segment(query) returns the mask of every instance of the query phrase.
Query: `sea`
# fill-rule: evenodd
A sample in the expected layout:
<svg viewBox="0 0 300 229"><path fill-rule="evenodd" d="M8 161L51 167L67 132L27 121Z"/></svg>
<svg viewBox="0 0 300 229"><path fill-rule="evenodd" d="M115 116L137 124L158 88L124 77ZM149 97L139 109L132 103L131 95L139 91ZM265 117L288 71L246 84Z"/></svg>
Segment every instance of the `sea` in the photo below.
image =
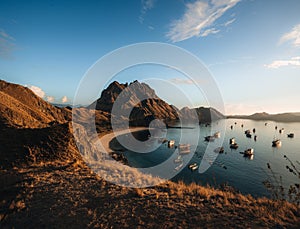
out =
<svg viewBox="0 0 300 229"><path fill-rule="evenodd" d="M244 194L250 194L256 197L270 197L274 191L274 186L277 190L281 185L287 193L291 185L300 184L299 170L300 172L300 123L284 123L269 121L258 121L242 119L227 119L209 124L202 124L198 126L189 126L189 128L171 128L166 130L164 142L159 139L160 143L158 148L151 152L147 153L139 153L128 150L124 152L130 166L140 168L146 168L164 162L172 157L172 161L174 169L178 167L178 163L173 162L174 158L178 158L178 145L183 135L186 144L189 144L188 139L193 139L197 136L197 142L195 146L191 145L191 155L180 157L185 160L184 166L180 168L174 177L170 177L171 180L176 182L181 181L188 184L194 182L201 185L209 185L213 187L230 187ZM215 152L212 147L209 147L210 142L205 141L205 137L214 133L218 128L222 129L220 138L215 138L213 147L221 146L225 149L223 153ZM189 169L189 165L193 163L200 165L203 160L208 160L209 166L202 171ZM229 142L231 138L234 138L239 147L231 150ZM254 151L254 156L244 156L243 152L251 147ZM272 147L272 141L275 139L280 139L282 143L280 147ZM167 140L175 140L174 147L168 147ZM251 138L245 136L245 130L250 130L252 135ZM268 182L273 185L273 191L270 191L267 187ZM294 138L288 138L288 133L294 133ZM213 156L214 157L205 157L205 152ZM253 139L256 134L256 140ZM194 140L191 144L195 144Z"/></svg>

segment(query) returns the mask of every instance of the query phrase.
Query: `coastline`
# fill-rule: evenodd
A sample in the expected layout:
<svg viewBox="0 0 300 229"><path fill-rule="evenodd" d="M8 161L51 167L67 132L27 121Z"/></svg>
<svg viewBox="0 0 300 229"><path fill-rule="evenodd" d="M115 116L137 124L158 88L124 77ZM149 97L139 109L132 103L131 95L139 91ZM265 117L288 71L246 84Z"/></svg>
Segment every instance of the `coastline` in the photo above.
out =
<svg viewBox="0 0 300 229"><path fill-rule="evenodd" d="M119 145L115 143L113 144L111 144L113 139L114 139L120 135L136 132L148 130L150 128L144 127L130 127L129 129L114 131L116 132L109 132L106 134L102 136L101 135L100 141L102 145L104 151L108 153L113 153L117 150L118 150Z"/></svg>

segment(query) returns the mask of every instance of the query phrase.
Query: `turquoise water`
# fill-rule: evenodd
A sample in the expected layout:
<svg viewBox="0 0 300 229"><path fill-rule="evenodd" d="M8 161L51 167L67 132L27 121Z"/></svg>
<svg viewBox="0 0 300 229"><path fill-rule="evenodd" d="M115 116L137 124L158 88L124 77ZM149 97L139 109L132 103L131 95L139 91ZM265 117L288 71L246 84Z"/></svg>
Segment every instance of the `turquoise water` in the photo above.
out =
<svg viewBox="0 0 300 229"><path fill-rule="evenodd" d="M205 136L210 135L211 129L214 123L210 126L201 125L200 129L168 129L167 134L167 139L174 139L177 143L182 135L194 137L198 130L200 133L199 141L194 155L184 168L171 180L175 181L182 180L186 183L195 182L204 185L209 184L216 187L225 183L246 194L250 194L254 196L270 196L262 181L269 180L276 184L274 176L281 185L280 176L282 177L282 184L286 191L289 185L300 182L300 179L288 170L286 166L292 167L283 155L286 155L300 171L300 123L279 123L268 121L265 127L265 121L260 121L233 119L224 120L225 128L224 141L219 143L224 147L225 151L223 154L218 154L216 159L209 168L205 172L201 174L197 171L192 171L188 168L188 164L196 162L200 164L208 144L204 139ZM149 167L162 162L174 155L174 149L168 148L166 142L153 152L144 154L126 151L125 155L129 161L129 165L133 167ZM248 148L254 148L254 156L252 159L245 157L240 153ZM239 146L238 150L230 149L229 144L229 139L234 137ZM279 148L272 147L272 141L274 137L281 139L283 145ZM256 130L251 139L245 136L244 131L248 129L252 131L254 127ZM295 137L291 139L286 136L291 132L295 133ZM266 167L268 162L274 173L274 174ZM284 131L281 135L279 131L283 127ZM257 141L254 141L254 135L257 135ZM221 139L216 139L216 141L221 141ZM229 128L232 124L233 129ZM274 129L277 125L277 130Z"/></svg>

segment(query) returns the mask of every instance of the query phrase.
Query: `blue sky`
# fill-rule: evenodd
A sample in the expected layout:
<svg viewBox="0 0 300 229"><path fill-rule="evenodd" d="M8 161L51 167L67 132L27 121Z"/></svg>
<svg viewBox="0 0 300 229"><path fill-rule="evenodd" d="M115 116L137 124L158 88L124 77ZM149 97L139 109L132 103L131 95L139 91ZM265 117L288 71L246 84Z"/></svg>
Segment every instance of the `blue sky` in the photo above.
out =
<svg viewBox="0 0 300 229"><path fill-rule="evenodd" d="M172 44L185 49L195 55L206 65L218 84L223 97L227 114L246 114L263 111L271 113L300 111L299 107L300 91L300 1L296 0L277 1L257 0L226 0L192 1L178 0L82 1L25 1L3 0L0 3L0 78L12 82L28 86L47 101L59 103L71 103L80 80L91 65L104 55L123 46L141 42L160 42ZM150 68L131 70L120 74L119 79L125 82L152 76L176 82L192 99L195 106L202 105L204 100L199 95L195 96L193 86L180 74L161 68ZM168 101L171 97L163 94L164 90L155 85L158 94ZM173 96L177 106L181 107L180 100Z"/></svg>

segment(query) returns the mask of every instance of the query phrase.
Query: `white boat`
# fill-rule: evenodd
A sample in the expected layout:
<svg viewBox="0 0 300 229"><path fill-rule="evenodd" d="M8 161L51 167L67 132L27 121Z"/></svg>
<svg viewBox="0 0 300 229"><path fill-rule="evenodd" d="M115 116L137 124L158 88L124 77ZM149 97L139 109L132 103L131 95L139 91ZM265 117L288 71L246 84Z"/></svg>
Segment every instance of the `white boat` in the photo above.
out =
<svg viewBox="0 0 300 229"><path fill-rule="evenodd" d="M272 146L275 147L280 147L282 143L280 139L276 139L272 141Z"/></svg>
<svg viewBox="0 0 300 229"><path fill-rule="evenodd" d="M193 163L189 165L189 169L193 170L193 171L197 169L199 167L197 163Z"/></svg>
<svg viewBox="0 0 300 229"><path fill-rule="evenodd" d="M252 148L248 148L250 149L246 149L244 152L244 156L249 156L254 155L254 149Z"/></svg>
<svg viewBox="0 0 300 229"><path fill-rule="evenodd" d="M213 137L218 138L222 137L221 136L221 134L218 130L218 132L214 133Z"/></svg>
<svg viewBox="0 0 300 229"><path fill-rule="evenodd" d="M180 154L175 160L174 158L174 163L182 163L183 161L182 157Z"/></svg>
<svg viewBox="0 0 300 229"><path fill-rule="evenodd" d="M177 166L175 168L176 171L180 170L183 166L183 163L182 163Z"/></svg>
<svg viewBox="0 0 300 229"><path fill-rule="evenodd" d="M180 144L178 145L179 153L180 154L186 154L190 153L190 144Z"/></svg>
<svg viewBox="0 0 300 229"><path fill-rule="evenodd" d="M230 148L233 149L237 149L239 147L237 143L232 143L234 144L230 144Z"/></svg>
<svg viewBox="0 0 300 229"><path fill-rule="evenodd" d="M250 130L246 130L245 133L246 134L250 134L252 132Z"/></svg>
<svg viewBox="0 0 300 229"><path fill-rule="evenodd" d="M235 143L235 138L231 138L229 141L230 146L231 145Z"/></svg>
<svg viewBox="0 0 300 229"><path fill-rule="evenodd" d="M197 169L198 169L198 167L200 166L196 165L192 167L191 170L194 171Z"/></svg>
<svg viewBox="0 0 300 229"><path fill-rule="evenodd" d="M175 145L175 140L169 140L168 143L168 147L171 148Z"/></svg>

